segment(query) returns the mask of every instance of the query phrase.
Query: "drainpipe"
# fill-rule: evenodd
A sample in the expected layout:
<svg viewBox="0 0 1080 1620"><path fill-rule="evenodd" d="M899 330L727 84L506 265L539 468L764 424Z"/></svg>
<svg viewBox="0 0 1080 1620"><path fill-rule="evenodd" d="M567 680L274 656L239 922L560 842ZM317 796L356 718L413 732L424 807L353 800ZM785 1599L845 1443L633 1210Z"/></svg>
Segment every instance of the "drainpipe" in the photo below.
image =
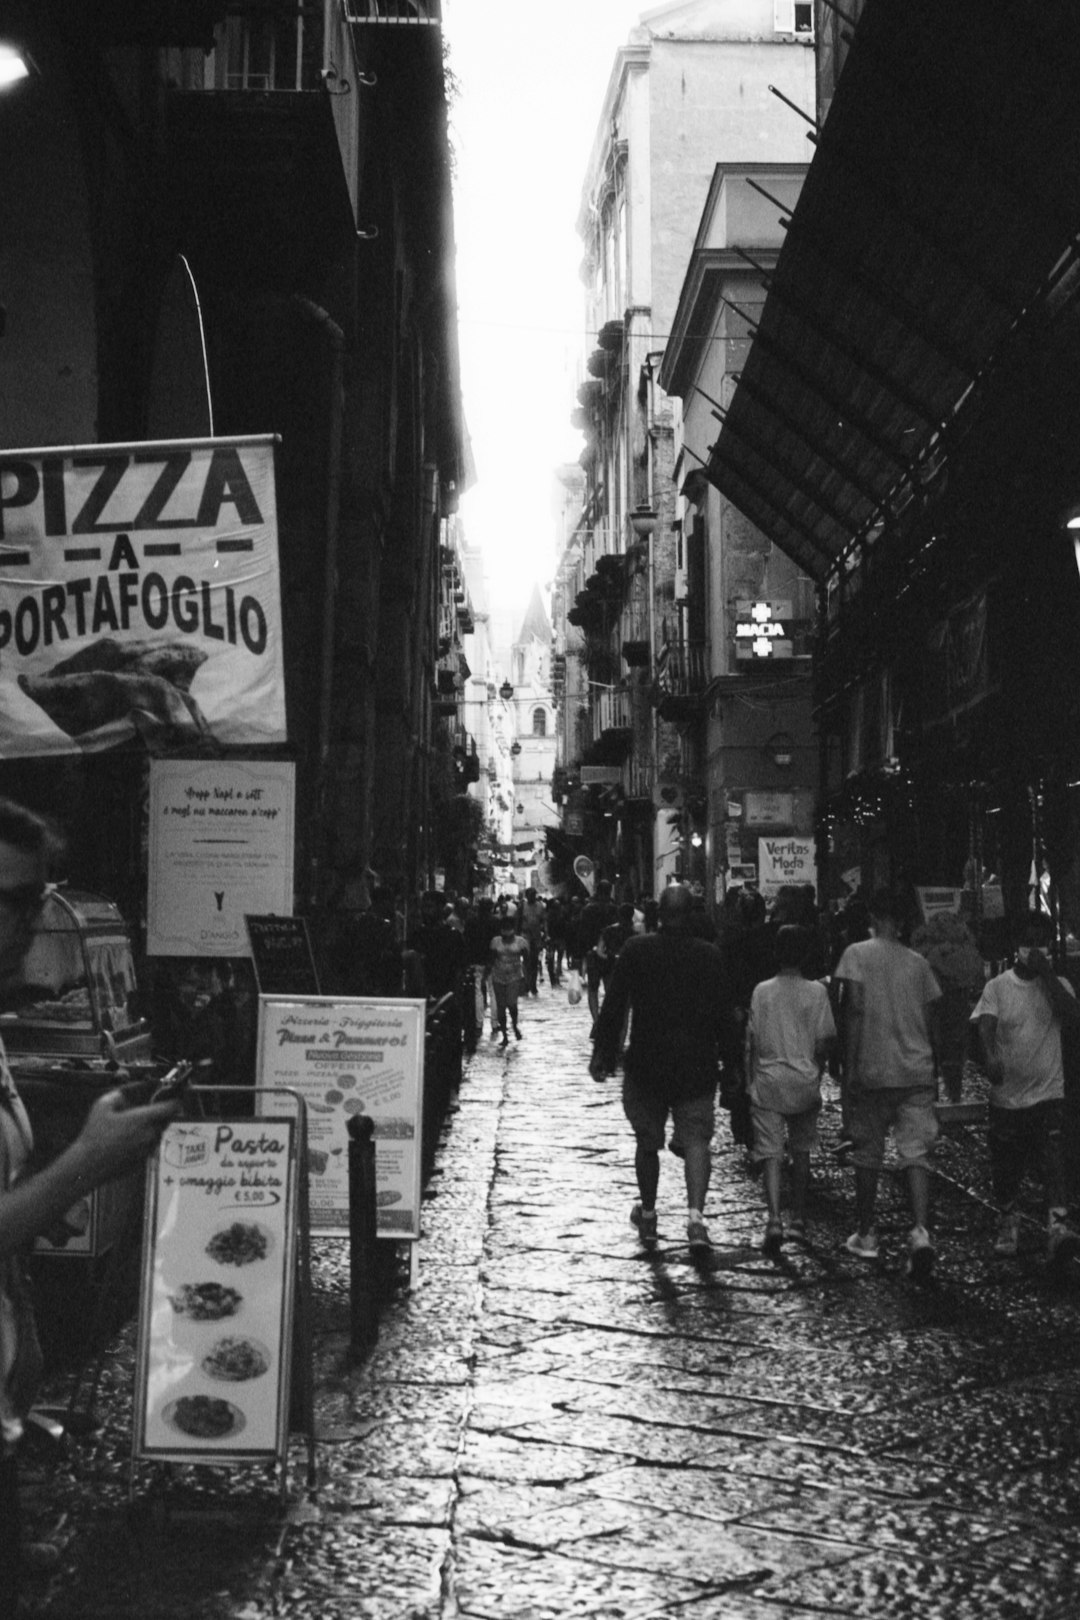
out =
<svg viewBox="0 0 1080 1620"><path fill-rule="evenodd" d="M316 837L311 853L308 903L312 908L317 904L320 860L319 831L324 810L329 760L333 689L334 636L337 586L337 565L342 453L345 337L342 330L323 308L298 295L293 301L298 310L321 329L330 351L330 363L326 497L326 532L322 627L322 650L317 721L318 755L315 806Z"/></svg>

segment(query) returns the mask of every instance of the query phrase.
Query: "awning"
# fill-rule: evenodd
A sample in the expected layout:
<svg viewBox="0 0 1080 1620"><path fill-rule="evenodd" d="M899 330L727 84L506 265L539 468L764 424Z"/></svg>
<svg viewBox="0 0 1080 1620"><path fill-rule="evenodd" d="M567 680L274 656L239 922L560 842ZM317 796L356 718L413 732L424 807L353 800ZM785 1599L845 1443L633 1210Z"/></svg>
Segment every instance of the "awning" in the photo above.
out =
<svg viewBox="0 0 1080 1620"><path fill-rule="evenodd" d="M1037 321L1059 279L1075 260L1080 221L1080 10L1069 0L1023 8L965 0L867 0L817 150L798 200L739 381L705 468L711 482L815 580L826 580L851 542L931 486L963 419L1025 323Z"/></svg>

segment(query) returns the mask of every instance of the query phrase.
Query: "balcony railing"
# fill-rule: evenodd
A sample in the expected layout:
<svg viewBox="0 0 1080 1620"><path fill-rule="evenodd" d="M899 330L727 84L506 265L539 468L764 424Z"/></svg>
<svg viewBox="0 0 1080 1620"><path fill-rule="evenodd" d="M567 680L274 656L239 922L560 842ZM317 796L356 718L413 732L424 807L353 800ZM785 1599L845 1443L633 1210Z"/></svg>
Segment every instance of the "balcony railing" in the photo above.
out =
<svg viewBox="0 0 1080 1620"><path fill-rule="evenodd" d="M594 709L594 734L599 735L607 731L629 730L632 726L632 715L630 694L624 691L602 691L597 694Z"/></svg>
<svg viewBox="0 0 1080 1620"><path fill-rule="evenodd" d="M343 7L348 21L353 24L378 25L437 26L441 23L441 6L438 0L343 0Z"/></svg>
<svg viewBox="0 0 1080 1620"><path fill-rule="evenodd" d="M702 693L708 683L706 647L704 642L687 642L668 646L667 657L661 672L660 683L663 690L674 696L692 696Z"/></svg>

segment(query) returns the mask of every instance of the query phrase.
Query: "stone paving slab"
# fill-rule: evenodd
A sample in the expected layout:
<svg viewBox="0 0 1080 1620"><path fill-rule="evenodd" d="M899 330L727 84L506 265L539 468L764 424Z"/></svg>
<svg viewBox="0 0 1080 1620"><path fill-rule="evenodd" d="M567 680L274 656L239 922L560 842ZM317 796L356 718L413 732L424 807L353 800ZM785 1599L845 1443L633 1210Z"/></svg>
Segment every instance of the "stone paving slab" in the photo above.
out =
<svg viewBox="0 0 1080 1620"><path fill-rule="evenodd" d="M162 1535L131 1540L123 1519L131 1339L104 1370L107 1433L56 1469L34 1512L69 1515L58 1576L32 1589L28 1620L469 1620L828 1620L842 1616L913 1620L1075 1620L1080 1611L1080 1376L1075 1365L1080 1293L1052 1286L1037 1251L1004 1265L988 1254L992 1219L960 1191L938 1188L941 1277L933 1289L915 1289L899 1272L907 1221L895 1176L883 1179L884 1263L866 1268L842 1249L851 1221L851 1177L823 1152L816 1158L808 1243L768 1263L761 1252L762 1190L720 1124L707 1214L717 1249L706 1264L692 1263L684 1241L681 1166L663 1155L659 1248L646 1256L626 1218L634 1194L631 1145L615 1084L597 1087L586 1076L588 1020L546 989L523 1008L525 1042L501 1055L484 1042L454 1104L424 1197L418 1289L389 1302L376 1343L359 1366L348 1360L348 1261L343 1243L316 1244L319 1491L241 1538L205 1533L222 1506L258 1485L242 1471L188 1470L176 1487L187 1506ZM948 1145L950 1174L984 1187L981 1137ZM294 1481L303 1482L303 1444L293 1443ZM823 1131L836 1126L831 1098Z"/></svg>

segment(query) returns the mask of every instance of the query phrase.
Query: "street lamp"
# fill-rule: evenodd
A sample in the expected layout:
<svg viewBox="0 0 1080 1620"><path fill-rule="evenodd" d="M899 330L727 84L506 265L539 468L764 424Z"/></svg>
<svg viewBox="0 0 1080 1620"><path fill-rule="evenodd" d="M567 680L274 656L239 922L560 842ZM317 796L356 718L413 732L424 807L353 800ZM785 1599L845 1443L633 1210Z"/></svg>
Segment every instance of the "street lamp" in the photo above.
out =
<svg viewBox="0 0 1080 1620"><path fill-rule="evenodd" d="M521 743L515 740L511 746L509 751L511 755L515 757L520 755L522 751Z"/></svg>
<svg viewBox="0 0 1080 1620"><path fill-rule="evenodd" d="M9 40L0 40L0 91L5 90L29 76L32 68L32 60L23 49Z"/></svg>
<svg viewBox="0 0 1080 1620"><path fill-rule="evenodd" d="M514 687L508 679L504 681L499 689L500 695L504 701L508 702L513 698L514 692Z"/></svg>
<svg viewBox="0 0 1080 1620"><path fill-rule="evenodd" d="M646 502L638 505L630 515L630 523L636 539L645 540L655 532L658 522L658 513Z"/></svg>

